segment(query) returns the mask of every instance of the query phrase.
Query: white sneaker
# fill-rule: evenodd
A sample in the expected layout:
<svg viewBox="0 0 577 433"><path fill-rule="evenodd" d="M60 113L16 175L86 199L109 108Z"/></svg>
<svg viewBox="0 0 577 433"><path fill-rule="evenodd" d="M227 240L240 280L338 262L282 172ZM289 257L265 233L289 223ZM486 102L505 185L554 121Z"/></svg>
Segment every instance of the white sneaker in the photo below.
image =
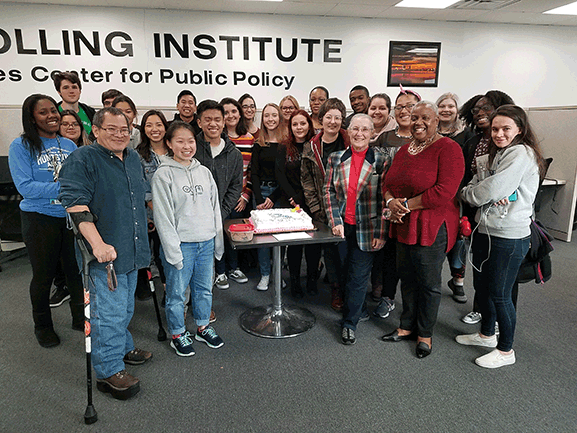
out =
<svg viewBox="0 0 577 433"><path fill-rule="evenodd" d="M216 276L215 283L216 287L222 290L228 289L230 287L229 284L226 274L220 274Z"/></svg>
<svg viewBox="0 0 577 433"><path fill-rule="evenodd" d="M497 348L489 353L480 357L475 359L475 363L481 367L493 369L508 365L513 365L516 361L514 350L508 355L502 354Z"/></svg>
<svg viewBox="0 0 577 433"><path fill-rule="evenodd" d="M495 348L497 345L497 339L496 335L486 338L481 337L479 333L472 334L460 335L455 337L456 342L463 345L476 346Z"/></svg>
<svg viewBox="0 0 577 433"><path fill-rule="evenodd" d="M238 268L233 271L229 273L229 278L236 282L241 284L244 283L248 282L248 279L244 273Z"/></svg>
<svg viewBox="0 0 577 433"><path fill-rule="evenodd" d="M270 279L270 275L266 275L268 276L261 276L261 278L259 282L256 287L256 289L260 291L264 291L268 290L268 287Z"/></svg>
<svg viewBox="0 0 577 433"><path fill-rule="evenodd" d="M473 312L470 312L461 319L463 323L470 324L475 324L480 322L482 318L481 314L477 312L471 311Z"/></svg>

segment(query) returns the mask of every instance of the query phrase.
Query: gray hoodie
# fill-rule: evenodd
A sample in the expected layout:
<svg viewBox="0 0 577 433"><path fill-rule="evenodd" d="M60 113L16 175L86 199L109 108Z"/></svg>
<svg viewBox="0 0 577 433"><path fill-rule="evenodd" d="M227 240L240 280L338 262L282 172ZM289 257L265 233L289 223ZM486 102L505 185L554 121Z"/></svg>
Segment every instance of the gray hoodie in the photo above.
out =
<svg viewBox="0 0 577 433"><path fill-rule="evenodd" d="M521 144L510 146L497 152L491 167L491 175L479 182L478 174L474 176L470 183L461 190L461 198L472 205L479 208L476 215L476 221L480 222L479 231L483 233L509 239L520 239L530 235L530 223L533 210L533 204L539 185L539 170L533 150L527 146ZM504 206L493 206L494 203L510 196L516 191L518 199L505 206L507 211L506 215L502 217Z"/></svg>
<svg viewBox="0 0 577 433"><path fill-rule="evenodd" d="M202 242L215 238L215 258L220 259L224 252L222 221L217 186L209 170L193 158L190 166L185 166L175 161L171 158L164 158L152 179L152 195L154 218L155 223L167 261L178 269L183 269L183 256L180 246L181 242Z"/></svg>

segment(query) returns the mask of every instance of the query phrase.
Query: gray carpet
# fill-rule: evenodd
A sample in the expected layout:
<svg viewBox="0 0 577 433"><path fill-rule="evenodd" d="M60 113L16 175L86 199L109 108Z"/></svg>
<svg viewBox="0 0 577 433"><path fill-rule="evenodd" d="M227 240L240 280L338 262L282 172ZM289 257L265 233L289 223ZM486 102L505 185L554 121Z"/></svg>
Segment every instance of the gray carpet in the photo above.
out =
<svg viewBox="0 0 577 433"><path fill-rule="evenodd" d="M31 273L27 256L4 264L0 288L0 432L116 432L135 431L158 432L365 432L577 432L577 347L572 337L576 327L575 261L577 244L555 243L553 280L541 287L531 283L521 286L515 347L518 363L493 371L475 366L474 359L487 351L481 348L460 346L454 342L454 335L477 331L478 325L466 325L459 320L471 306L454 303L446 287L433 340L433 355L419 361L414 355L414 342L384 343L378 338L397 327L401 304L397 293L397 308L387 320L374 319L359 325L356 345L345 347L340 342L339 316L329 308L329 291L321 284L321 294L298 302L314 312L318 322L310 332L294 338L279 340L257 338L241 330L237 318L249 307L271 303L271 293L253 290L258 278L254 271L248 284L231 283L230 290L214 292L214 307L218 319L214 326L226 343L217 351L195 341L196 356L180 359L169 346L156 340L157 328L152 301L138 302L131 328L137 346L153 351L155 357L147 364L127 369L141 379L141 392L133 399L122 403L94 389L94 403L99 419L93 426L84 426L83 416L86 405L85 364L82 334L72 330L68 305L53 310L56 331L63 340L59 347L43 350L34 339L28 290ZM467 293L472 300L471 275L466 276ZM448 269L444 269L444 281L449 279ZM283 292L287 302L292 302L288 292ZM189 318L188 329L195 329Z"/></svg>

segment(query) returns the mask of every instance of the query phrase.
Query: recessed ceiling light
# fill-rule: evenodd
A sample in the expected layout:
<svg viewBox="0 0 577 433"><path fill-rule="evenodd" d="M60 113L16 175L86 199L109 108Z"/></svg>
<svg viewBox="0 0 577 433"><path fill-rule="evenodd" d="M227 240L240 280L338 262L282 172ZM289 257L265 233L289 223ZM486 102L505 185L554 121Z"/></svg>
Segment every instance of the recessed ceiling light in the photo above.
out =
<svg viewBox="0 0 577 433"><path fill-rule="evenodd" d="M456 3L461 0L403 0L394 6L396 7L419 8L442 9L446 8Z"/></svg>
<svg viewBox="0 0 577 433"><path fill-rule="evenodd" d="M577 2L575 2L559 7L543 12L545 14L551 14L572 15L577 15Z"/></svg>

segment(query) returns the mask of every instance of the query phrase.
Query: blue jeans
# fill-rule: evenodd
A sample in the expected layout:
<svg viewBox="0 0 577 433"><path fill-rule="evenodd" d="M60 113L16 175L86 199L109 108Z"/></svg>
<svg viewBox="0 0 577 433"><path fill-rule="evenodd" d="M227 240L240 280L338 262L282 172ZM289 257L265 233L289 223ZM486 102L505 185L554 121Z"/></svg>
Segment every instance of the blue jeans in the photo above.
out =
<svg viewBox="0 0 577 433"><path fill-rule="evenodd" d="M528 251L530 243L530 237L519 239L508 239L482 234L476 234L473 241L473 263L481 272L474 270L473 280L479 306L479 311L482 315L481 330L482 335L491 336L495 334L495 320L499 323L500 332L497 349L506 352L510 351L512 347L516 322L516 312L512 299L512 290L521 263Z"/></svg>
<svg viewBox="0 0 577 433"><path fill-rule="evenodd" d="M259 265L259 268L261 276L266 276L270 275L271 271L271 248L258 248L257 253ZM273 192L275 188L261 184L260 188L262 196L265 199ZM257 204L253 194L254 208L255 210ZM273 207L277 207L277 203L275 203Z"/></svg>
<svg viewBox="0 0 577 433"><path fill-rule="evenodd" d="M196 324L199 327L208 325L212 306L213 269L214 249L214 238L207 241L199 242L181 243L180 247L183 255L183 268L179 270L167 262L161 246L161 256L165 270L166 278L166 314L168 331L173 335L179 335L186 331L184 319L185 294L187 286L190 286L193 312Z"/></svg>
<svg viewBox="0 0 577 433"><path fill-rule="evenodd" d="M134 312L135 293L138 271L134 270L124 274L117 274L118 285L116 291L109 291L106 270L91 266L90 275L95 287L90 291L91 313L92 362L97 378L102 379L107 378L124 369L125 365L123 361L124 355L134 349L133 339L127 328L130 322Z"/></svg>
<svg viewBox="0 0 577 433"><path fill-rule="evenodd" d="M438 232L435 241L431 246L409 245L397 241L397 268L401 283L401 289L403 308L400 320L400 329L416 332L418 336L425 338L431 338L436 320L441 299L442 267L446 255L447 237L446 225L443 223Z"/></svg>
<svg viewBox="0 0 577 433"><path fill-rule="evenodd" d="M342 260L345 267L345 299L342 326L350 329L355 330L359 320L364 310L366 310L365 297L373 263L374 252L361 251L358 245L355 225L344 224L345 234L345 241L339 244L339 250L343 255Z"/></svg>

